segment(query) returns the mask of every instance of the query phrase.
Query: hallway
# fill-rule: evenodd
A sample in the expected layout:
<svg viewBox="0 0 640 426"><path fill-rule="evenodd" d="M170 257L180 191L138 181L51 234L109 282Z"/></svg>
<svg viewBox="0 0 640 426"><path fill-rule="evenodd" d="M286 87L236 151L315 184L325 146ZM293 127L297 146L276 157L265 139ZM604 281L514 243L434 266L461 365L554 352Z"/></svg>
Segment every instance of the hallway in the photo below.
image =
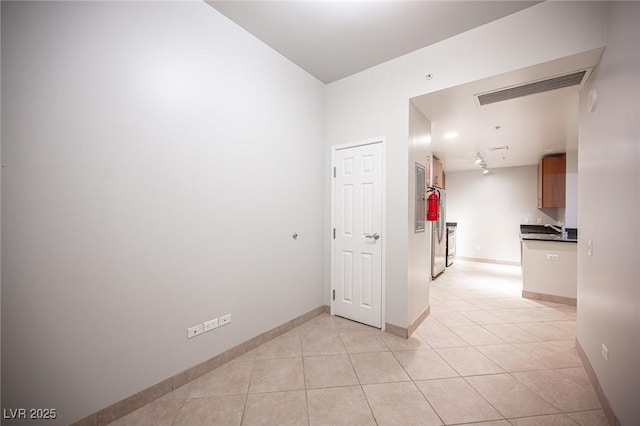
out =
<svg viewBox="0 0 640 426"><path fill-rule="evenodd" d="M576 308L564 305L521 299L520 267L455 260L455 264L431 284L431 313L411 338L407 340L340 318L324 314L302 325L117 421L112 425L410 425L467 424L499 426L518 425L607 425L604 415L574 347L576 327Z"/></svg>

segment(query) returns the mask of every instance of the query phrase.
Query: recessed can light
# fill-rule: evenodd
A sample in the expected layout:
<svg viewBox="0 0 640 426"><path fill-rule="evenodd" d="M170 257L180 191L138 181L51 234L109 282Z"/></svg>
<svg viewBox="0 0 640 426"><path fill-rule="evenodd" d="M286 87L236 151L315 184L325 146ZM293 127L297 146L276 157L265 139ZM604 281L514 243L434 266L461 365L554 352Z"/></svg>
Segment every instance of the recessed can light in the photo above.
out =
<svg viewBox="0 0 640 426"><path fill-rule="evenodd" d="M444 138L449 140L457 138L459 136L457 132L453 131L454 132L448 132L444 134Z"/></svg>

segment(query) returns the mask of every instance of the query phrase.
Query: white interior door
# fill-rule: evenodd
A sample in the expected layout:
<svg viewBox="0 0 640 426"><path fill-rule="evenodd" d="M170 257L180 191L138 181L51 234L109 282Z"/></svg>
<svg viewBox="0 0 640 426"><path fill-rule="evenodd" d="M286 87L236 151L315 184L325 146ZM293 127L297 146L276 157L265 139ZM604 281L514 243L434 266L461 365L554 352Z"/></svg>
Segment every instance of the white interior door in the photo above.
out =
<svg viewBox="0 0 640 426"><path fill-rule="evenodd" d="M334 223L335 227L334 262L332 288L332 313L341 316L376 327L381 328L382 294L382 220L382 142L336 150L334 158Z"/></svg>

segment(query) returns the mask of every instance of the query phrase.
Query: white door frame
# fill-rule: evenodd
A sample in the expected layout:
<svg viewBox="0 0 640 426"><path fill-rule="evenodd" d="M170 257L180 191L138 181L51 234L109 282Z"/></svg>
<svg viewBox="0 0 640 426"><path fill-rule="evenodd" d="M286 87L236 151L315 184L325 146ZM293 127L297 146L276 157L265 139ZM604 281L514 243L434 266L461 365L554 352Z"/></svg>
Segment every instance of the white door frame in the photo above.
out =
<svg viewBox="0 0 640 426"><path fill-rule="evenodd" d="M331 167L330 171L331 181L331 228L330 233L335 227L335 180L333 177L333 169L336 165L336 152L339 150L380 143L382 148L382 204L381 221L382 221L381 256L381 330L385 332L386 320L386 258L386 160L386 137L377 137L348 143L331 145ZM336 241L331 234L331 264L330 307L330 313L334 316L334 302L332 294L336 287L336 275L335 255Z"/></svg>

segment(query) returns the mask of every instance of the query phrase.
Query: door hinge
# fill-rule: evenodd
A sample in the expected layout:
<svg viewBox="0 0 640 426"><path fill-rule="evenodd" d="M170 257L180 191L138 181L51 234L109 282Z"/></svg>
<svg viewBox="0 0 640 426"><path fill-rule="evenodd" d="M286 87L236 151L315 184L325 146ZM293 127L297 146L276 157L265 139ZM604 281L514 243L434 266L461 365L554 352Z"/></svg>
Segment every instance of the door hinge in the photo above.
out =
<svg viewBox="0 0 640 426"><path fill-rule="evenodd" d="M336 167L333 167L333 177L336 178Z"/></svg>
<svg viewBox="0 0 640 426"><path fill-rule="evenodd" d="M335 289L333 289L332 292L332 300L335 301Z"/></svg>
<svg viewBox="0 0 640 426"><path fill-rule="evenodd" d="M337 229L333 228L333 233L332 231L333 235L333 239L337 238L336 237L336 230Z"/></svg>

